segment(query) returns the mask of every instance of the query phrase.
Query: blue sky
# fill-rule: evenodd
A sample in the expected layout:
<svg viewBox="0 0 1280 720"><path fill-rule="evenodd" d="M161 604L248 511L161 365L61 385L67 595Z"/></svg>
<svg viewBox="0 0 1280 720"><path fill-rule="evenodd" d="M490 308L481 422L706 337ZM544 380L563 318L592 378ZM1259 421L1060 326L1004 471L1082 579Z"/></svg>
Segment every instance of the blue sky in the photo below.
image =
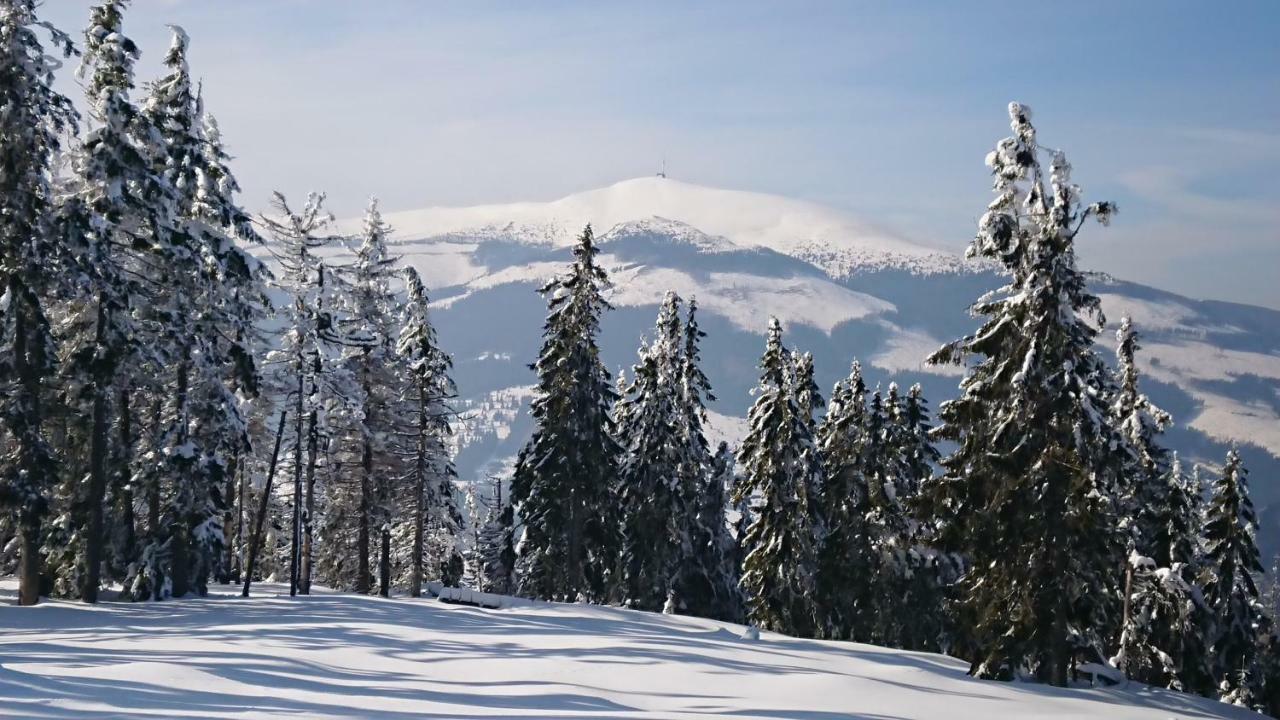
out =
<svg viewBox="0 0 1280 720"><path fill-rule="evenodd" d="M294 195L325 189L337 214L356 214L372 193L390 210L555 197L656 171L665 156L670 176L702 184L776 193L835 205L926 244L962 250L990 196L983 156L1008 131L1005 105L1015 99L1033 107L1042 143L1066 150L1088 198L1117 200L1122 211L1111 228L1089 229L1079 243L1083 265L1189 295L1280 306L1280 2L834 2L465 2L305 0L135 0L125 30L145 48L139 78L153 77L168 40L165 23L181 23L192 36L191 61L234 154L247 205L261 208L273 188ZM77 32L88 16L86 0L47 0L42 13L64 29Z"/></svg>

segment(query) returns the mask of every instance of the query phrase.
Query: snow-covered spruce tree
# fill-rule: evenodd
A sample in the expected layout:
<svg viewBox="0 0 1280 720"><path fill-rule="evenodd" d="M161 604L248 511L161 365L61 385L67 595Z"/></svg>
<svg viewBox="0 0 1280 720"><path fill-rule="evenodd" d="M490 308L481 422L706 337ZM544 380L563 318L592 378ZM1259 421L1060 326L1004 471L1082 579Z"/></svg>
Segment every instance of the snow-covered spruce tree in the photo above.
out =
<svg viewBox="0 0 1280 720"><path fill-rule="evenodd" d="M808 420L801 415L793 385L795 369L793 358L783 345L781 324L771 317L765 351L760 361L761 380L754 391L755 399L748 416L749 430L738 452L743 474L733 494L737 501L756 495L753 520L745 539L751 550L745 559L741 583L745 592L749 621L762 628L800 636L813 635L817 627L813 597L816 569L816 552L809 491L822 472Z"/></svg>
<svg viewBox="0 0 1280 720"><path fill-rule="evenodd" d="M619 402L617 436L625 449L617 471L623 535L621 562L625 599L629 606L650 611L662 610L669 596L676 594L677 573L682 570L689 539L686 535L686 496L682 485L681 464L685 454L680 411L682 330L678 295L668 292L661 307L651 341L641 346L630 385Z"/></svg>
<svg viewBox="0 0 1280 720"><path fill-rule="evenodd" d="M408 296L397 347L398 358L405 376L402 386L410 427L401 433L409 442L401 452L409 466L411 497L413 536L410 562L409 591L412 596L419 597L424 576L424 551L427 525L457 533L462 529L461 515L456 504L453 490L456 474L448 443L452 413L449 403L458 394L450 375L453 359L439 347L435 330L430 321L427 292L415 270L406 267L405 282Z"/></svg>
<svg viewBox="0 0 1280 720"><path fill-rule="evenodd" d="M1198 583L1199 553L1195 539L1197 528L1191 517L1194 507L1175 457L1159 443L1159 437L1173 420L1140 391L1136 354L1140 348L1139 336L1126 316L1117 332L1118 391L1112 408L1115 420L1130 445L1124 499L1125 514L1131 519L1121 632L1118 652L1111 662L1133 679L1154 685L1195 692L1211 690L1205 656L1206 607Z"/></svg>
<svg viewBox="0 0 1280 720"><path fill-rule="evenodd" d="M0 4L0 123L0 277L0 417L4 432L0 436L0 508L13 513L20 543L18 604L37 604L40 593L40 548L41 526L56 473L56 457L44 434L43 386L55 373L52 331L46 310L48 299L55 295L65 251L50 221L54 204L51 187L53 155L60 150L58 137L74 127L78 118L69 100L52 89L53 74L59 62L45 50L40 38L41 27L49 29L53 44L70 53L70 40L66 35L38 21L35 0L7 0Z"/></svg>
<svg viewBox="0 0 1280 720"><path fill-rule="evenodd" d="M890 386L892 455L896 464L897 500L904 513L904 531L896 540L902 600L891 609L899 615L894 625L898 630L892 644L906 649L936 651L950 645L950 624L946 609L946 589L961 573L962 565L954 556L939 552L933 546L932 527L915 516L921 489L932 479L935 466L941 457L930 436L931 429L928 405L920 385L915 383L901 399L895 397L895 386Z"/></svg>
<svg viewBox="0 0 1280 720"><path fill-rule="evenodd" d="M509 594L515 591L515 565L516 559L515 542L514 511L509 499L504 499L502 478L494 478L492 493L484 502L487 510L486 519L478 532L476 553L480 567L477 574L479 580L478 587L481 591L499 594Z"/></svg>
<svg viewBox="0 0 1280 720"><path fill-rule="evenodd" d="M158 169L163 160L163 148L153 125L129 100L138 48L121 32L125 2L107 2L92 8L80 73L88 75L86 90L92 124L73 160L74 177L61 215L68 236L78 238L77 259L90 281L83 284L85 313L92 315L92 328L69 338L72 374L90 408L88 482L78 500L87 516L74 522L82 528L83 554L55 571L61 592L96 600L103 549L103 516L109 470L113 400L122 425L127 425L131 394L146 389L157 404L164 395L156 381L166 357L158 339L165 336L168 317L149 310L165 290L169 279L161 271L177 254L175 192ZM147 503L146 546L140 556L129 563L125 583L127 596L157 599L166 595L172 584L162 562L168 555L167 530L152 510L159 507L164 457L158 454L138 465ZM159 413L152 413L150 432L161 434ZM114 474L122 479L130 470L122 464Z"/></svg>
<svg viewBox="0 0 1280 720"><path fill-rule="evenodd" d="M1136 353L1139 348L1139 335L1126 315L1117 331L1118 390L1112 408L1114 420L1128 442L1132 455L1125 470L1125 492L1122 499L1126 516L1131 518L1130 551L1151 559L1157 567L1169 567L1172 561L1171 527L1167 517L1171 466L1171 453L1159 444L1159 437L1172 422L1172 418L1148 399L1138 388L1139 373L1136 362Z"/></svg>
<svg viewBox="0 0 1280 720"><path fill-rule="evenodd" d="M978 333L944 346L929 359L934 363L960 363L976 357L961 385L961 397L941 405L938 437L958 446L942 463L944 474L926 487L922 507L927 516L940 518L943 549L967 554L971 564L962 586L973 673L985 677L1010 677L1029 671L1043 682L1065 686L1073 654L1085 647L1096 658L1115 625L1123 547L1114 512L1120 474L1117 459L1123 443L1104 404L1109 394L1109 371L1094 350L1095 328L1089 316L1101 323L1100 302L1086 288L1084 276L1075 266L1074 241L1086 220L1107 221L1115 208L1108 202L1082 206L1064 154L1056 151L1046 179L1028 109L1014 102L1009 109L1014 136L1002 140L988 157L997 197L989 206L968 254L998 262L1009 277L1008 285L980 299L971 310L985 321Z"/></svg>
<svg viewBox="0 0 1280 720"><path fill-rule="evenodd" d="M236 186L218 139L204 137L205 116L192 82L186 57L189 39L183 28L172 26L173 40L163 62L168 72L152 84L144 112L159 141L163 166L161 175L175 197L175 229L165 291L160 303L167 318L167 336L175 362L169 455L173 487L165 513L169 531L172 585L175 596L192 590L205 595L209 575L223 572L228 478L234 475L235 460L248 449L247 419L241 414L242 401L258 391L259 373L250 351L255 322L268 305L262 283L265 272L258 261L237 245L236 240L261 241L234 197Z"/></svg>
<svg viewBox="0 0 1280 720"><path fill-rule="evenodd" d="M547 599L604 599L620 545L616 502L617 464L620 450L614 438L610 409L617 396L596 344L601 313L610 308L602 293L608 282L604 269L599 266L593 231L587 225L574 248L574 260L568 272L540 289L549 302L540 355L534 367L538 376L537 391L531 410L536 427L532 438L519 455L510 489L524 526L518 560L520 591L525 596Z"/></svg>
<svg viewBox="0 0 1280 720"><path fill-rule="evenodd" d="M281 193L273 194L274 214L261 219L272 240L268 246L280 269L275 283L289 297L278 316L283 320L278 347L267 356L267 363L275 368L271 376L274 393L286 398L293 417L294 441L293 456L294 494L302 495L301 508L293 508L301 527L298 591L308 594L315 561L316 489L317 469L323 449L334 439L330 429L333 424L341 426L358 404L359 390L340 354L343 346L340 326L343 316L333 296L336 284L333 271L324 261L323 252L337 240L330 232L331 217L324 209L325 195L311 192L300 210L295 211ZM341 563L329 563L326 578L334 587L350 587L355 575L337 570ZM345 559L355 553L336 537L330 537L331 545L323 549ZM338 519L326 514L325 521ZM305 479L302 471L305 451Z"/></svg>
<svg viewBox="0 0 1280 720"><path fill-rule="evenodd" d="M1205 597L1215 617L1215 628L1211 650L1212 667L1223 700L1248 707L1258 704L1262 691L1262 675L1257 664L1260 634L1266 632L1269 623L1262 611L1255 576L1264 572L1256 545L1257 519L1247 486L1247 470L1234 446L1229 452L1220 477L1214 484L1212 498L1205 515L1206 567Z"/></svg>
<svg viewBox="0 0 1280 720"><path fill-rule="evenodd" d="M373 578L370 568L370 540L373 533L379 534L378 594L389 596L391 579L390 536L393 512L390 477L401 475L391 465L397 460L389 444L396 425L395 389L396 338L395 313L398 302L391 286L397 275L397 258L389 254L386 241L390 231L373 199L367 210L354 263L347 269L349 288L346 298L350 309L343 341L349 346L348 361L350 371L359 384L360 412L358 418L358 436L360 452L360 476L359 507L356 517L357 545L356 593L367 593L372 590Z"/></svg>
<svg viewBox="0 0 1280 720"><path fill-rule="evenodd" d="M835 639L869 640L874 596L875 556L865 519L868 497L863 459L867 441L866 390L859 363L854 360L849 376L835 385L819 430L818 441L824 463L824 482L816 502L826 530L818 552L817 598L821 635Z"/></svg>
<svg viewBox="0 0 1280 720"><path fill-rule="evenodd" d="M709 471L705 475L696 506L696 524L692 533L694 552L686 564L684 587L685 613L736 622L742 618L742 599L735 557L735 541L729 530L727 513L730 489L733 485L736 465L733 453L726 442L721 442L711 460Z"/></svg>
<svg viewBox="0 0 1280 720"><path fill-rule="evenodd" d="M726 514L728 501L727 494L733 479L734 466L732 454L724 444L713 458L705 436L706 402L715 400L709 380L701 368L700 343L705 334L698 325L696 297L689 300L684 326L684 344L682 352L679 403L683 457L680 462L681 483L685 498L688 547L679 577L677 595L684 612L698 616L733 620L741 615L741 603L733 557L733 540L729 533Z"/></svg>

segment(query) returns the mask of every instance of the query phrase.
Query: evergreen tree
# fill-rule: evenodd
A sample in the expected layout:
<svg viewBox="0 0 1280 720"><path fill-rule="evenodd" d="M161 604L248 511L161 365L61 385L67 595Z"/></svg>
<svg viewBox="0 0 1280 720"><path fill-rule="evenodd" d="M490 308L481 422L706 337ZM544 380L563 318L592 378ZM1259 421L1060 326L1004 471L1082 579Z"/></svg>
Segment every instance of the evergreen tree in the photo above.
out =
<svg viewBox="0 0 1280 720"><path fill-rule="evenodd" d="M737 501L756 495L753 524L747 530L746 543L752 548L745 559L741 583L745 593L749 621L763 628L805 637L816 630L816 609L813 602L816 567L816 552L809 491L822 475L809 420L802 416L794 389L795 364L782 342L782 327L776 318L770 319L766 348L759 365L762 374L748 418L749 429L738 454L744 473L733 495Z"/></svg>
<svg viewBox="0 0 1280 720"><path fill-rule="evenodd" d="M940 519L942 549L966 554L971 568L963 580L964 611L972 619L973 673L986 677L1010 677L1029 669L1043 682L1065 686L1073 654L1087 649L1094 659L1114 626L1123 547L1113 510L1120 483L1115 450L1123 444L1101 402L1110 395L1108 370L1092 348L1097 331L1089 320L1101 321L1099 299L1088 292L1083 274L1075 266L1074 239L1090 217L1106 223L1115 208L1107 202L1082 207L1064 155L1055 151L1046 184L1029 110L1016 103L1009 105L1013 136L1001 141L988 157L997 196L982 219L968 254L998 262L1009 277L1008 285L980 299L971 310L986 321L976 334L946 345L929 359L935 363L959 363L976 356L961 385L962 396L941 406L938 436L957 445L943 463L943 476L927 486L922 505L926 514Z"/></svg>
<svg viewBox="0 0 1280 720"><path fill-rule="evenodd" d="M530 409L536 426L532 438L519 455L510 490L525 527L519 547L520 591L526 596L548 599L603 599L619 547L615 490L619 451L609 410L617 397L596 345L601 313L610 308L602 293L609 280L597 261L598 251L591 228L587 225L574 248L574 260L567 274L548 283L540 291L549 302L541 352L534 368L538 376L537 394Z"/></svg>
<svg viewBox="0 0 1280 720"><path fill-rule="evenodd" d="M705 435L706 403L715 400L710 383L701 366L700 343L705 334L698 325L696 298L690 298L683 329L684 342L680 358L679 391L677 400L680 442L677 447L681 455L679 463L682 509L679 521L683 555L678 580L677 600L682 611L698 616L734 619L740 612L740 598L732 556L732 539L729 535L726 514L728 489L732 483L734 466L731 454L726 445L713 457Z"/></svg>
<svg viewBox="0 0 1280 720"><path fill-rule="evenodd" d="M677 592L677 575L683 568L688 546L686 496L682 475L683 448L690 439L683 435L685 417L681 414L682 369L681 354L682 330L679 313L679 296L668 292L661 307L652 341L640 347L640 360L634 368L631 386L619 401L617 434L625 445L618 471L619 498L622 510L623 538L621 563L626 601L631 607L653 611L662 610L668 598Z"/></svg>
<svg viewBox="0 0 1280 720"><path fill-rule="evenodd" d="M1139 389L1136 353L1140 348L1139 337L1129 318L1124 317L1116 334L1119 371L1119 391L1113 406L1115 421L1128 441L1133 457L1126 471L1126 508L1134 520L1133 537L1130 549L1145 557L1151 558L1157 567L1169 567L1173 560L1169 497L1171 464L1169 451L1159 444L1158 438L1172 422L1170 415L1153 404Z"/></svg>
<svg viewBox="0 0 1280 720"><path fill-rule="evenodd" d="M0 435L0 509L13 510L20 546L18 602L23 605L37 604L40 593L40 537L57 469L55 453L46 439L43 388L55 373L53 339L46 302L56 294L66 247L50 222L54 205L51 167L54 154L60 150L58 136L75 127L77 116L69 100L51 87L58 60L47 53L38 35L42 27L51 33L53 44L69 55L72 48L68 36L37 19L35 0L7 0L0 8L0 126L0 276L0 417L5 435Z"/></svg>
<svg viewBox="0 0 1280 720"><path fill-rule="evenodd" d="M167 360L163 339L171 335L171 317L154 309L168 282L160 270L183 251L177 233L176 196L161 169L165 152L158 132L129 99L138 47L121 31L126 2L115 0L93 7L80 72L89 74L86 90L93 125L73 160L74 182L62 216L68 236L78 238L77 259L91 281L84 286L86 310L93 315L89 328L69 340L72 371L90 408L88 482L78 504L88 516L75 522L83 527L83 555L58 570L61 593L96 600L101 561L104 500L107 489L112 402L118 397L121 417L132 389L150 390L152 406L159 407L166 395L156 380ZM144 489L147 517L145 541L141 556L129 566L125 596L159 599L174 591L168 527L160 518L162 480L170 463L170 448L160 441L163 419L158 411L150 413L150 436L157 440L141 458L139 480Z"/></svg>
<svg viewBox="0 0 1280 720"><path fill-rule="evenodd" d="M386 240L391 228L383 221L375 200L371 200L364 222L349 281L347 329L342 338L350 350L348 360L351 374L359 383L358 443L360 451L359 505L355 519L357 534L355 592L366 593L372 590L373 577L370 567L372 533L379 533L379 594L389 596L391 577L390 534L393 511L388 464L393 461L389 440L395 426L394 400L396 349L395 309L399 303L390 287L397 273L395 266L397 259L388 252Z"/></svg>
<svg viewBox="0 0 1280 720"><path fill-rule="evenodd" d="M932 527L917 516L920 490L932 479L935 467L941 456L932 441L928 404L920 384L914 384L900 401L895 396L895 386L890 386L893 452L896 468L898 502L904 513L903 532L894 542L899 549L897 557L902 600L891 608L899 617L893 624L899 631L892 644L907 649L937 651L949 646L951 629L946 609L946 589L962 572L962 564L954 556L938 552L933 546Z"/></svg>
<svg viewBox="0 0 1280 720"><path fill-rule="evenodd" d="M455 503L453 488L457 475L448 445L451 411L448 404L458 393L450 376L453 359L439 348L435 329L429 319L427 292L415 270L407 268L405 272L408 300L397 348L398 355L406 374L406 394L411 428L404 434L413 441L404 453L411 466L413 521L413 533L409 589L412 596L419 597L424 576L424 551L427 525L456 534L462 530L462 518Z"/></svg>
<svg viewBox="0 0 1280 720"><path fill-rule="evenodd" d="M1199 553L1196 544L1197 524L1192 521L1194 502L1189 496L1176 457L1158 443L1160 434L1172 423L1171 417L1140 392L1136 356L1141 344L1128 316L1117 331L1118 391L1112 410L1116 422L1128 442L1128 452L1124 501L1127 515L1132 518L1119 651L1111 661L1129 677L1153 685L1204 693L1210 689L1210 673L1205 661L1204 632L1210 618L1198 582Z"/></svg>
<svg viewBox="0 0 1280 720"><path fill-rule="evenodd" d="M248 449L247 422L240 412L242 401L258 391L259 374L249 349L255 321L262 315L267 302L262 287L264 271L256 260L236 244L236 240L261 241L233 196L236 187L218 138L205 138L205 115L192 83L186 58L189 39L183 28L172 26L173 40L163 62L169 72L153 84L145 109L148 128L154 128L162 153L162 176L175 201L173 248L163 303L175 365L169 458L172 466L174 487L166 513L171 547L173 593L182 595L190 588L204 595L208 578L224 561L226 488L237 458Z"/></svg>
<svg viewBox="0 0 1280 720"><path fill-rule="evenodd" d="M487 500L488 515L477 536L477 554L480 565L478 588L482 591L499 594L509 594L515 591L515 566L516 558L515 543L514 510L509 500L504 501L501 478L493 478L493 495Z"/></svg>
<svg viewBox="0 0 1280 720"><path fill-rule="evenodd" d="M741 617L741 597L735 560L735 541L730 533L727 514L728 493L734 482L735 470L735 458L727 443L721 441L710 463L710 471L705 474L698 498L695 523L691 536L693 546L691 555L686 562L682 596L686 610L690 615L736 621Z"/></svg>
<svg viewBox="0 0 1280 720"><path fill-rule="evenodd" d="M1215 632L1211 650L1214 674L1225 701L1251 707L1260 702L1262 679L1257 653L1260 638L1267 630L1267 620L1261 609L1255 575L1264 572L1256 545L1257 518L1248 491L1247 472L1234 446L1229 452L1220 477L1214 485L1212 499L1206 512L1205 533L1207 549L1206 559L1208 578L1205 587L1206 599L1215 616Z"/></svg>
<svg viewBox="0 0 1280 720"><path fill-rule="evenodd" d="M819 430L819 443L824 463L824 482L817 500L826 531L818 553L817 597L820 610L820 632L827 637L865 641L870 639L875 568L874 551L866 522L868 495L864 467L864 454L867 442L866 391L859 362L854 361L849 376L836 384Z"/></svg>

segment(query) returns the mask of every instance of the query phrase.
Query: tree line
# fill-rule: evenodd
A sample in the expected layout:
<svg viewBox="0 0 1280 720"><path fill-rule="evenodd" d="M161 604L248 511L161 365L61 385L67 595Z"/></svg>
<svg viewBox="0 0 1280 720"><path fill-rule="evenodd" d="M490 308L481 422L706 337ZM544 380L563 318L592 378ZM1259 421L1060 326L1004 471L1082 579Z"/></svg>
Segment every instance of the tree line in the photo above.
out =
<svg viewBox="0 0 1280 720"><path fill-rule="evenodd" d="M746 435L736 448L706 441L707 403L716 400L702 364L696 300L668 294L630 372L612 378L596 345L610 287L590 225L580 235L567 270L540 289L548 304L531 413L536 426L509 479L476 496L468 538L451 453L451 359L438 343L423 282L388 249L389 228L372 201L358 233L338 233L319 193L296 206L277 193L272 213L255 220L243 209L218 128L187 65L188 35L177 27L160 76L134 101L138 47L122 31L127 0L94 5L81 43L37 20L35 0L1 0L0 10L0 315L0 562L17 572L22 605L48 595L95 602L102 587L118 583L125 599L154 600L206 592L209 584L287 578L292 593L309 594L313 582L363 593L422 592L427 579L543 599L596 602L746 622L777 632L948 653L971 661L974 675L1056 684L1120 673L1141 681L1275 711L1280 690L1275 629L1259 599L1255 517L1239 455L1231 451L1205 502L1199 466L1188 473L1160 436L1173 420L1140 391L1139 334L1127 319L1119 325L1117 362L1106 363L1095 342L1106 321L1075 262L1074 241L1086 222L1110 220L1112 203L1083 204L1064 154L1039 146L1027 107L1010 105L1012 131L988 157L995 193L968 253L1000 267L1009 282L971 306L982 327L936 352L929 361L964 365L959 397L940 404L936 428L921 388L867 388L857 361L824 399L810 355L787 348L779 321L770 320ZM87 119L51 84L60 58L79 55Z"/></svg>

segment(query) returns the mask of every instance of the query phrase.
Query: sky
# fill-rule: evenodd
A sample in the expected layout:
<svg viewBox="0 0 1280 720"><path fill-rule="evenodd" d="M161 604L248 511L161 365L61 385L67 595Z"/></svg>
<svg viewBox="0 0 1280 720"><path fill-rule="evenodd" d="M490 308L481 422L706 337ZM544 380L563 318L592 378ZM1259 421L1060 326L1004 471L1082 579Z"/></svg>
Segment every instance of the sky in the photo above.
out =
<svg viewBox="0 0 1280 720"><path fill-rule="evenodd" d="M322 189L335 215L356 216L373 194L385 210L550 199L666 169L670 177L704 185L766 192L825 203L923 244L961 251L991 196L984 156L1009 131L1006 105L1013 99L1032 107L1041 144L1066 151L1087 200L1115 200L1121 211L1110 228L1092 227L1077 242L1082 266L1188 295L1280 308L1280 2L1272 0L1124 2L727 2L427 2L419 0L134 0L124 29L144 50L138 80L156 77L173 22L191 34L190 62L233 155L246 207L264 210L273 189L292 197ZM45 0L41 15L77 37L88 16L88 0ZM79 96L70 63L58 81L65 91Z"/></svg>

